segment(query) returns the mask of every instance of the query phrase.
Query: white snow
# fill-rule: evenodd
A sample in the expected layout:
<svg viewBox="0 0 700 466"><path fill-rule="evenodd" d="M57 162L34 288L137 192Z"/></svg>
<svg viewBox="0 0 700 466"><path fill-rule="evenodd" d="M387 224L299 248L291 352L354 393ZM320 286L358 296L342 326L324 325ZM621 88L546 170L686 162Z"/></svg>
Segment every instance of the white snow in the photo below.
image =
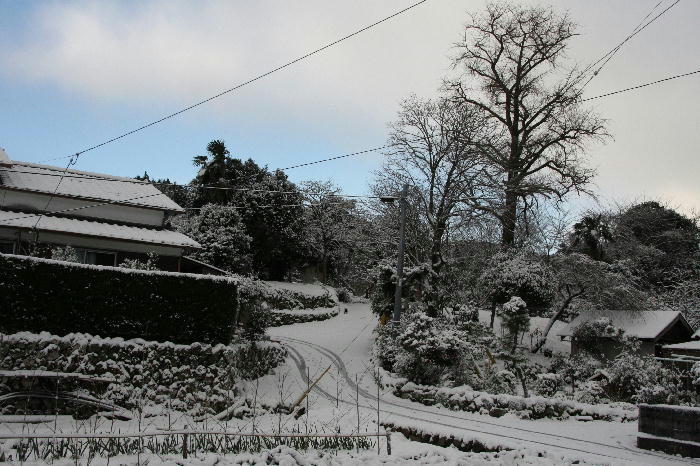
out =
<svg viewBox="0 0 700 466"><path fill-rule="evenodd" d="M65 170L61 167L50 166L18 161L12 161L12 169L4 168L0 169L0 189L4 186L18 190L51 194L55 193L59 195L90 200L105 201L137 206L155 207L159 209L177 212L185 212L181 207L149 183L128 178L69 169ZM63 172L66 176L61 179Z"/></svg>
<svg viewBox="0 0 700 466"><path fill-rule="evenodd" d="M696 340L694 341L685 342L676 344L666 345L662 348L672 350L676 349L685 350L693 350L700 351L700 340Z"/></svg>
<svg viewBox="0 0 700 466"><path fill-rule="evenodd" d="M0 210L0 225L4 227L11 227L25 229L33 229L36 223L37 229L41 231L72 234L77 234L101 238L135 241L144 243L193 248L201 248L197 242L179 232L161 229L152 229L79 219L42 215L40 219L38 214Z"/></svg>
<svg viewBox="0 0 700 466"><path fill-rule="evenodd" d="M570 322L566 327L557 333L561 336L571 336L575 327L582 323L602 318L610 318L612 325L623 330L625 335L642 339L655 339L678 318L684 319L679 311L639 311L635 312L625 311L593 311L583 313Z"/></svg>

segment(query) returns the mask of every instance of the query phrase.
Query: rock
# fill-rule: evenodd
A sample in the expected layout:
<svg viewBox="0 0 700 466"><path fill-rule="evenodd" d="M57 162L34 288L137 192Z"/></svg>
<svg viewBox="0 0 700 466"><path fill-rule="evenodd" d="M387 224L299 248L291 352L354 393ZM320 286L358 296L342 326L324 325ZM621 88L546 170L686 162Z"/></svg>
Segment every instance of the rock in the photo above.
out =
<svg viewBox="0 0 700 466"><path fill-rule="evenodd" d="M490 416L495 417L501 417L509 412L508 411L508 410L504 408L495 407L490 409L489 414Z"/></svg>

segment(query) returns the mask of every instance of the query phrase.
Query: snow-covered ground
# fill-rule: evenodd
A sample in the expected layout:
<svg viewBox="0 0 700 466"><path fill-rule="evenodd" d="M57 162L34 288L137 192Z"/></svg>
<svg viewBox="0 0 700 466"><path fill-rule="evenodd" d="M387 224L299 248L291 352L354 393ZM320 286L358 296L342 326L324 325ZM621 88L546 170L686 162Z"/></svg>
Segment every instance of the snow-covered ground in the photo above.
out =
<svg viewBox="0 0 700 466"><path fill-rule="evenodd" d="M388 423L418 427L427 432L446 435L467 435L486 444L496 444L515 449L525 448L604 464L652 464L656 465L689 463L700 464L699 460L681 459L668 455L635 448L637 423L627 423L596 421L591 422L550 420L527 421L508 416L497 418L472 413L456 412L435 406L429 407L395 397L389 389L379 390L379 424ZM288 346L297 367L298 389L304 388L306 384L298 373L308 368L312 380L327 367L331 366L330 375L322 378L311 400L311 417L320 420L334 403L335 394L340 392L340 408L346 400L347 412L334 413L336 417L342 415L338 424L352 425L357 419L357 404L352 400L359 399L361 430L376 429L377 407L377 387L370 359L373 338L372 331L377 323L367 304L357 303L348 306L350 311L328 321L274 328L271 332L274 336ZM548 338L548 346L556 352L568 351L567 343L558 342L556 324ZM546 326L546 319L533 319L532 329ZM480 318L486 322L491 317L485 312ZM355 376L359 382L355 387Z"/></svg>
<svg viewBox="0 0 700 466"><path fill-rule="evenodd" d="M387 424L437 436L453 437L461 442L475 441L489 449L503 448L511 451L470 453L409 440L398 432L391 433L392 455L388 457L386 440L381 438L371 451L295 452L284 447L265 452L234 455L194 454L185 462L195 464L388 464L570 464L575 461L598 464L653 465L700 464L700 461L637 449L635 445L637 427L635 423L541 419L536 421L521 420L509 415L499 418L450 410L437 406L427 406L395 397L389 387L378 387L375 369L370 360L374 329L378 321L366 303L347 304L348 311L326 321L297 324L269 329L270 337L288 347L290 356L274 373L257 380L238 383L245 397L255 402L255 410L241 404L235 410L248 413L243 419L194 419L186 415L169 413L164 406L150 407L130 421L113 421L100 418L77 422L68 416L42 417L37 424L21 423L19 419L0 419L0 434L68 432L134 432L175 429L224 430L231 432L286 433L290 432L355 433L383 433ZM288 405L299 399L311 382L327 370L308 398L299 404L309 410L297 417L273 412L271 408L281 401ZM182 457L148 455L149 464L184 464ZM136 457L110 458L111 463L134 463ZM9 441L0 444L8 452ZM532 325L546 325L545 319ZM105 463L107 459L100 459L97 464ZM74 463L68 460L55 464Z"/></svg>

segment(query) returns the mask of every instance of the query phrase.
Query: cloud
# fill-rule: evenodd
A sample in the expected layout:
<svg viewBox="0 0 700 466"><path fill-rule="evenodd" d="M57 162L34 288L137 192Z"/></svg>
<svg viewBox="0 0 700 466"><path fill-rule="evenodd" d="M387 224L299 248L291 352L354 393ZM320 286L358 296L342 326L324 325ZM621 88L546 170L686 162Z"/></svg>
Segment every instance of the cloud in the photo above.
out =
<svg viewBox="0 0 700 466"><path fill-rule="evenodd" d="M100 101L140 104L161 100L179 104L193 102L243 82L408 5L407 1L329 3L320 1L306 2L192 2L156 0L152 2L88 2L39 5L22 43L0 56L5 72L52 84ZM457 39L461 18L448 28L435 28L448 16L449 8L431 9L424 5L407 13L238 92L248 112L264 111L265 107L292 112L298 117L312 109L320 114L346 112L352 117L384 121L393 116L397 102L409 91L433 94L447 66L447 45ZM451 0L453 11L463 11L465 5Z"/></svg>

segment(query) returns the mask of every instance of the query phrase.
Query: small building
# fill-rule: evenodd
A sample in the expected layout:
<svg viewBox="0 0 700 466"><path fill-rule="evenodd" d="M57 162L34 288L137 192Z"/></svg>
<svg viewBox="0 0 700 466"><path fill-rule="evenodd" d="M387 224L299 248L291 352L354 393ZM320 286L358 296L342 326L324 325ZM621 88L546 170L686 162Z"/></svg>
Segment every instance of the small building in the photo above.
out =
<svg viewBox="0 0 700 466"><path fill-rule="evenodd" d="M700 340L694 340L685 342L668 345L663 346L663 350L664 354L670 357L678 357L685 358L689 356L693 358L697 358L698 361L700 361Z"/></svg>
<svg viewBox="0 0 700 466"><path fill-rule="evenodd" d="M571 354L574 355L581 351L579 346L573 337L576 327L585 322L591 322L601 319L607 319L612 326L623 331L625 336L637 338L641 342L640 353L656 356L662 355L662 346L688 341L694 332L680 311L592 311L582 313L562 329L558 334L562 340L569 340L571 344ZM596 346L600 354L606 358L611 359L618 355L622 348L618 338L607 335L600 335Z"/></svg>
<svg viewBox="0 0 700 466"><path fill-rule="evenodd" d="M201 248L198 243L185 235L165 228L166 221L170 216L182 214L185 210L149 183L134 179L11 160L4 150L0 149L0 253L27 255L56 246L74 248L80 262L90 264L115 266L127 259L145 259L148 253L155 253L159 258L158 266L163 270L180 271L183 256L187 250Z"/></svg>

